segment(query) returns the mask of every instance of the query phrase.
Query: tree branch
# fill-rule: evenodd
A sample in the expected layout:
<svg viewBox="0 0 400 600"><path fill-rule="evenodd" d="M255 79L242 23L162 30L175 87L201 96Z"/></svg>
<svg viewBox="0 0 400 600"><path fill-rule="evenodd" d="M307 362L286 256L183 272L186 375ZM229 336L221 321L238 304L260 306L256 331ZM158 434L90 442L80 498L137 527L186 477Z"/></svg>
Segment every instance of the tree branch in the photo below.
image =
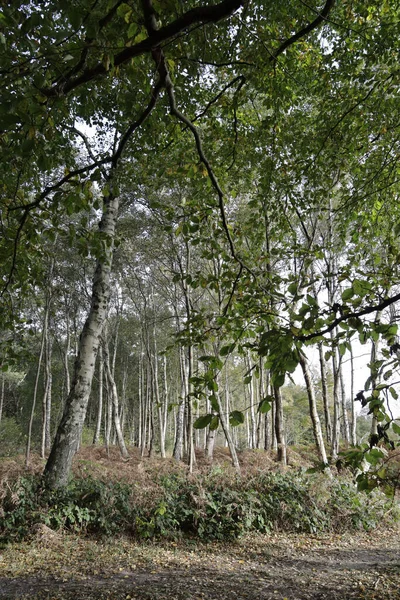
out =
<svg viewBox="0 0 400 600"><path fill-rule="evenodd" d="M247 0L223 0L219 4L194 8L188 11L171 23L160 28L152 31L148 38L130 47L125 48L114 56L114 67L120 66L135 57L147 52L151 52L153 48L172 38L189 27L197 23L204 23L217 22L227 17L244 5ZM56 97L67 94L81 85L107 73L107 67L100 62L96 66L86 69L78 76L56 84L49 88L45 88L41 90L43 94L49 98Z"/></svg>
<svg viewBox="0 0 400 600"><path fill-rule="evenodd" d="M358 318L365 315L370 314L381 311L400 300L400 293L387 298L377 305L373 306L369 306L365 308L355 312L351 312L344 314L337 318L325 328L307 335L301 335L297 338L302 341L307 341L323 335L330 332L336 328L339 324L346 321L351 318Z"/></svg>
<svg viewBox="0 0 400 600"><path fill-rule="evenodd" d="M335 3L335 0L327 0L322 10L314 20L308 25L282 43L280 47L276 51L272 53L271 60L275 61L278 57L281 54L290 46L292 45L298 40L305 36L312 31L317 28L320 24L324 22L331 11Z"/></svg>

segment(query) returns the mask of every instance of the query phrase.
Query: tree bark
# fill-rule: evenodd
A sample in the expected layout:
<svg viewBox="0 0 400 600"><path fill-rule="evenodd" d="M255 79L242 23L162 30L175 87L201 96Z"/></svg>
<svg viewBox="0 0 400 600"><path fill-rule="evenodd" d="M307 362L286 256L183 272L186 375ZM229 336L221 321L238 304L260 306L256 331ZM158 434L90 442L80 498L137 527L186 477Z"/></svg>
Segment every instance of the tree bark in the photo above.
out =
<svg viewBox="0 0 400 600"><path fill-rule="evenodd" d="M217 400L219 413L220 421L225 437L227 441L229 450L232 460L234 466L239 475L241 471L240 465L236 451L236 449L231 436L230 431L228 427L228 423L227 418L224 412L222 403L220 397L219 392L215 392L215 396Z"/></svg>
<svg viewBox="0 0 400 600"><path fill-rule="evenodd" d="M27 444L26 449L25 462L26 466L29 466L32 435L33 422L36 405L38 388L40 376L40 372L41 368L44 351L46 340L48 323L49 311L49 306L47 302L46 304L44 317L43 324L43 328L37 369L36 373L31 412L28 428Z"/></svg>
<svg viewBox="0 0 400 600"><path fill-rule="evenodd" d="M176 434L173 455L174 459L179 461L182 460L183 452L184 423L184 421L187 390L187 385L186 380L187 380L184 349L180 347L180 363L181 385L181 390L177 415L176 430Z"/></svg>
<svg viewBox="0 0 400 600"><path fill-rule="evenodd" d="M1 423L3 410L5 394L5 377L3 372L2 375L1 383L0 400L0 425Z"/></svg>
<svg viewBox="0 0 400 600"><path fill-rule="evenodd" d="M93 439L93 444L95 445L99 443L101 428L103 409L103 371L104 371L102 346L100 344L99 353L99 361L98 359L99 367L99 379L98 402L97 415L95 432Z"/></svg>
<svg viewBox="0 0 400 600"><path fill-rule="evenodd" d="M80 440L86 414L92 383L99 343L107 313L107 309L110 292L110 275L119 202L117 197L111 195L105 198L103 214L99 227L100 235L106 238L102 255L98 260L93 280L91 306L80 338L78 354L75 362L74 373L71 389L66 402L63 415L57 431L45 469L44 476L47 486L54 489L67 485L74 455L77 450Z"/></svg>
<svg viewBox="0 0 400 600"><path fill-rule="evenodd" d="M45 353L45 387L42 405L43 410L42 413L42 436L41 457L45 458L46 451L50 450L51 442L51 433L50 429L51 415L52 389L52 372L51 368L52 346L52 341L47 327L46 331L45 348L44 355Z"/></svg>
<svg viewBox="0 0 400 600"><path fill-rule="evenodd" d="M275 407L275 430L277 446L277 453L278 461L285 465L287 464L287 455L285 438L284 433L283 410L282 396L280 388L274 387Z"/></svg>
<svg viewBox="0 0 400 600"><path fill-rule="evenodd" d="M337 460L340 446L340 408L339 385L339 375L336 350L334 347L332 357L333 381L333 423L332 430L331 453L331 458L333 461ZM330 338L334 339L333 331Z"/></svg>
<svg viewBox="0 0 400 600"><path fill-rule="evenodd" d="M356 427L357 425L357 416L355 411L354 392L354 360L353 347L350 341L350 350L351 372L351 443L354 447L357 443Z"/></svg>
<svg viewBox="0 0 400 600"><path fill-rule="evenodd" d="M315 442L320 459L323 464L327 466L328 462L325 447L319 415L318 415L316 399L313 384L306 357L300 352L299 355L299 361L302 369L308 395L310 415L312 423Z"/></svg>
<svg viewBox="0 0 400 600"><path fill-rule="evenodd" d="M120 423L118 393L114 377L110 367L109 352L107 342L104 340L104 349L106 377L107 377L113 409L113 420L116 434L121 454L125 459L129 458L129 454L126 447Z"/></svg>
<svg viewBox="0 0 400 600"><path fill-rule="evenodd" d="M339 376L341 397L341 401L343 420L343 436L347 446L350 442L350 436L349 423L347 411L346 400L346 392L343 374L342 363L339 366Z"/></svg>
<svg viewBox="0 0 400 600"><path fill-rule="evenodd" d="M323 403L325 428L327 442L330 443L332 439L332 428L330 412L329 405L329 400L327 380L327 374L325 357L324 356L322 343L319 343L318 346L320 367L321 383Z"/></svg>

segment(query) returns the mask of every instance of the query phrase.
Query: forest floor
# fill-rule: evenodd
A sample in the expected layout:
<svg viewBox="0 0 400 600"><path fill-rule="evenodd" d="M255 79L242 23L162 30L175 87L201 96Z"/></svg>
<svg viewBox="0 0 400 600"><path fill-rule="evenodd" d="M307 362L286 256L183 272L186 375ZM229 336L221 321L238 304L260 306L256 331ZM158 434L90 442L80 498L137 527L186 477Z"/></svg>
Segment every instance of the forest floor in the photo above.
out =
<svg viewBox="0 0 400 600"><path fill-rule="evenodd" d="M75 600L193 600L354 600L400 600L400 524L366 532L315 535L274 533L267 535L249 535L231 543L214 542L202 543L198 540L156 541L136 541L122 536L111 538L96 538L64 532L55 532L43 525L38 525L24 542L9 544L0 549L0 599ZM136 452L130 462L122 463L117 450L107 457L104 448L84 449L76 458L73 471L80 476L90 475L100 478L116 478L134 482L145 489L155 471L161 473L185 467L168 460L142 460ZM241 461L248 472L258 468L280 469L272 457L254 452L241 455ZM5 484L24 472L23 458L0 461L0 478ZM312 457L291 452L290 459L292 466L312 464ZM221 448L217 464L229 469L229 458ZM39 472L44 462L37 458L32 459L31 472ZM197 468L207 468L199 463Z"/></svg>
<svg viewBox="0 0 400 600"><path fill-rule="evenodd" d="M232 600L236 599L295 600L400 600L400 532L398 528L364 533L337 535L295 535L279 534L248 536L231 544L189 542L133 542L125 538L101 540L84 538L76 535L55 533L43 527L33 534L31 539L22 543L8 546L0 552L0 599L93 600L97 599L122 600L136 599L151 600Z"/></svg>

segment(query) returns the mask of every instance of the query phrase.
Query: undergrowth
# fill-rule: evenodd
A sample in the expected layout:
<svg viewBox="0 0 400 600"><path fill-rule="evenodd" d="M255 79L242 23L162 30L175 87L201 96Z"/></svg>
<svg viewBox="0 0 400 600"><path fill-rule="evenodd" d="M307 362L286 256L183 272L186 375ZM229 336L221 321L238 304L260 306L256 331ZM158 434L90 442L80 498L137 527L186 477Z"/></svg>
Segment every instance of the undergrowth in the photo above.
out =
<svg viewBox="0 0 400 600"><path fill-rule="evenodd" d="M398 516L398 508L383 494L376 490L368 494L358 492L351 482L344 480L332 480L321 474L310 475L303 472L272 473L268 472L242 478L227 474L217 469L208 474L188 477L178 473L154 477L151 488L145 494L141 486L118 482L105 482L90 477L73 479L67 487L56 491L49 491L41 487L41 481L37 476L21 477L3 491L0 511L0 534L3 540L21 539L27 536L35 524L42 523L55 530L70 530L87 534L113 535L121 532L140 538L192 536L205 540L231 540L251 531L267 533L271 531L300 532L338 532L357 529L370 529L383 522L390 508L392 518Z"/></svg>

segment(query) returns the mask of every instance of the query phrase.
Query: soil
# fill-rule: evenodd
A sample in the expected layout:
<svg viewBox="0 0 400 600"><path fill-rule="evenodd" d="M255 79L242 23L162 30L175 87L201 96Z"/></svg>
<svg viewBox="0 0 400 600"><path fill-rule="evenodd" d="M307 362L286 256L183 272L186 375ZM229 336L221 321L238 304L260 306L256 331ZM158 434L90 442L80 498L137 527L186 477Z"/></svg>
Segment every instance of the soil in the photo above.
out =
<svg viewBox="0 0 400 600"><path fill-rule="evenodd" d="M107 541L86 539L76 536L58 534L49 530L35 531L28 542L5 548L0 556L0 598L5 599L92 600L96 599L123 600L137 599L150 600L232 600L236 599L279 600L400 600L400 532L397 528L352 535L316 536L275 534L267 536L250 536L233 544L203 544L187 542L135 543L126 539Z"/></svg>

